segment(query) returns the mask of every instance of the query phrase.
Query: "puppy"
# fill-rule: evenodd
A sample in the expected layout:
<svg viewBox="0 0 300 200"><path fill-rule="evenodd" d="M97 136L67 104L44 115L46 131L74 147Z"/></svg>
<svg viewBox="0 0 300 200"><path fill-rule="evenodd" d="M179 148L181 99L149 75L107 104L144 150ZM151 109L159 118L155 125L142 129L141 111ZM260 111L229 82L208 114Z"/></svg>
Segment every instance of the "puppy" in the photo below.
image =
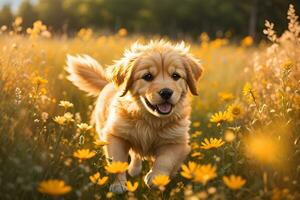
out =
<svg viewBox="0 0 300 200"><path fill-rule="evenodd" d="M110 142L105 148L106 156L113 161L127 162L130 154L130 162L128 170L129 175L134 176L138 175L142 169L142 158L148 157L153 158L154 162L152 169L148 172L144 179L146 184L151 187L153 178L157 175L163 175L174 176L190 150L188 133L190 122L189 118L191 109L187 94L189 89L193 95L197 95L197 82L202 73L202 67L199 61L189 53L189 48L183 43L174 45L168 42L160 40L151 42L145 45L134 43L130 49L126 51L121 59L104 69L95 60L88 56L68 56L66 69L69 74L68 78L75 86L91 95L98 96L93 116L96 124L96 130L102 140ZM122 193L126 191L126 173L117 174L115 182L110 187L110 191L117 193Z"/></svg>

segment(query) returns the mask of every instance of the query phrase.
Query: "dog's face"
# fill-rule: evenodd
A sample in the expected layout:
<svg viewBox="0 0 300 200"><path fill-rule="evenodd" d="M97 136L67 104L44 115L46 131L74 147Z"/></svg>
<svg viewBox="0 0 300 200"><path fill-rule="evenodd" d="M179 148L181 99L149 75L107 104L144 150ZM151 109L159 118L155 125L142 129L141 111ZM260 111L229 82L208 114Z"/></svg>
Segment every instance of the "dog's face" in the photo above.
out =
<svg viewBox="0 0 300 200"><path fill-rule="evenodd" d="M174 46L169 43L163 42L159 42L153 42L147 45L137 45L132 48L131 51L126 53L123 59L122 59L112 66L110 71L113 81L119 86L123 85L123 92L121 96L123 96L129 91L136 100L141 102L144 108L150 113L158 117L170 116L186 95L189 88L195 96L197 93L196 83L202 72L202 68L198 61L188 53L188 49L183 44Z"/></svg>

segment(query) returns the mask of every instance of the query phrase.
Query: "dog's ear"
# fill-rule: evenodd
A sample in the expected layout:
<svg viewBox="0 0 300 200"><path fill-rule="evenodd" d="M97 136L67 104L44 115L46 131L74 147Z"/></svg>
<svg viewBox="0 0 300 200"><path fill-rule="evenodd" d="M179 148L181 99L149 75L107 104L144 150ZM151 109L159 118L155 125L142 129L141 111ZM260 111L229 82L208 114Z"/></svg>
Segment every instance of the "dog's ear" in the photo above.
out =
<svg viewBox="0 0 300 200"><path fill-rule="evenodd" d="M203 70L200 61L190 54L188 54L184 56L184 66L186 70L187 76L186 80L190 90L193 95L198 95L197 86L197 82L201 76Z"/></svg>
<svg viewBox="0 0 300 200"><path fill-rule="evenodd" d="M122 87L121 97L125 95L127 93L133 82L132 75L133 69L135 65L135 59L127 59L123 58L123 59L116 61L115 64L114 64L110 66L106 69L106 75L110 81L111 81L118 87Z"/></svg>

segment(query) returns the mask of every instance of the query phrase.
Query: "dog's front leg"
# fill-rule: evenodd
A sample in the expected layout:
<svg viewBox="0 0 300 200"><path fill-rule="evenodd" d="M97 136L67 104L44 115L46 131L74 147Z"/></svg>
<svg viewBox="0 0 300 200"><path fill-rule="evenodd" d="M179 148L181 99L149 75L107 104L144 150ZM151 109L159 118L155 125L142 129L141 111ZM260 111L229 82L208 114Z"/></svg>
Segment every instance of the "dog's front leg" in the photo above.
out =
<svg viewBox="0 0 300 200"><path fill-rule="evenodd" d="M106 150L106 154L107 158L113 161L126 162L128 162L128 157L129 147L128 143L124 140L120 138L113 136L109 136L107 139L108 144L105 150ZM126 190L126 180L127 182L126 175L126 171L125 173L121 173L117 174L115 181L110 185L110 191L114 193L121 194L125 192Z"/></svg>
<svg viewBox="0 0 300 200"><path fill-rule="evenodd" d="M154 163L153 167L147 174L145 178L145 182L149 187L153 186L152 183L153 178L158 175L162 175L173 176L176 174L182 163L190 151L191 147L187 144L170 144L162 146L158 149L157 149Z"/></svg>

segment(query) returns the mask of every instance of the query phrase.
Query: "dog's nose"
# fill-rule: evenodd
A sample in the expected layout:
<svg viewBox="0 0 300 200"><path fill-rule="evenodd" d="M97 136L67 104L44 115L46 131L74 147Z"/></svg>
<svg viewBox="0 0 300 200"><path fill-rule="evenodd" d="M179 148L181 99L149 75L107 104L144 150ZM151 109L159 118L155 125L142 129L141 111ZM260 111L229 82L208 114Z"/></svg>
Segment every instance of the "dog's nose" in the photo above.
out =
<svg viewBox="0 0 300 200"><path fill-rule="evenodd" d="M173 92L172 90L167 88L164 88L159 91L159 95L165 100L171 99L169 98L172 96Z"/></svg>

